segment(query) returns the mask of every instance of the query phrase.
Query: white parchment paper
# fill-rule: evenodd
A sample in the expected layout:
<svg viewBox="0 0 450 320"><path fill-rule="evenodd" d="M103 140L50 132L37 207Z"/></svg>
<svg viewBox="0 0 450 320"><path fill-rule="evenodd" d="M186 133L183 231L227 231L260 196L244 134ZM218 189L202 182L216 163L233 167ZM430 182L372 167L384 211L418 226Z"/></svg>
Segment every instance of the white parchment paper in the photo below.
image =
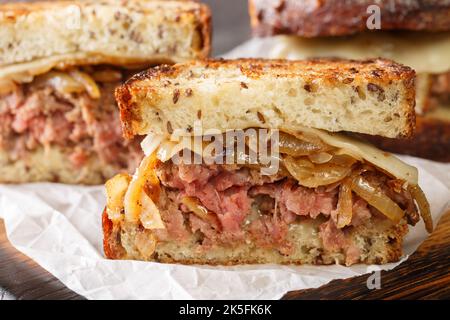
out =
<svg viewBox="0 0 450 320"><path fill-rule="evenodd" d="M8 185L0 185L0 217L4 218L8 237L14 247L26 254L54 275L72 290L90 299L279 299L288 291L319 287L335 279L349 278L382 269L387 270L396 267L399 263L377 266L358 265L350 267L336 266L279 266L275 265L224 267L190 266L163 264L133 261L113 261L104 259L102 249L101 214L105 204L104 187L86 187L55 184L29 184L20 186ZM450 165L442 164L410 157L401 157L407 162L419 168L420 183L430 202L435 225L449 204L450 196ZM274 40L263 40L257 39L244 44L226 56L232 58L242 56L248 57L273 55ZM410 230L404 244L404 256L401 262L405 261L428 236L422 221Z"/></svg>

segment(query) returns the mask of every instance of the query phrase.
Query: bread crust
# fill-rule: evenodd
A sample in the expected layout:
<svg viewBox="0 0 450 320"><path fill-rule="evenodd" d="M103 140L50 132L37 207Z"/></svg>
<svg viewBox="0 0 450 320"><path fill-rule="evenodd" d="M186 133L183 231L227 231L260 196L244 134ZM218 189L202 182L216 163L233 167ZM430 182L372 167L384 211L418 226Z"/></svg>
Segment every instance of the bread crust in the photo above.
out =
<svg viewBox="0 0 450 320"><path fill-rule="evenodd" d="M326 0L249 0L249 10L254 34L258 36L268 36L278 34L293 34L305 37L334 36L350 35L367 30L366 22L371 13L367 13L367 8L375 2L367 0L348 0L344 1ZM411 1L399 0L379 1L375 3L380 7L382 30L446 31L450 29L450 0L415 0Z"/></svg>
<svg viewBox="0 0 450 320"><path fill-rule="evenodd" d="M377 137L363 136L368 140L381 149L396 153L411 155L436 161L450 163L450 118L448 121L421 116L417 116L416 121L416 131L412 138L406 139L389 139L381 137Z"/></svg>
<svg viewBox="0 0 450 320"><path fill-rule="evenodd" d="M109 259L120 259L125 256L125 252L124 248L120 245L120 234L118 229L109 218L107 212L105 208L102 214L102 219L103 241L103 246L105 257Z"/></svg>
<svg viewBox="0 0 450 320"><path fill-rule="evenodd" d="M162 80L168 78L175 78L188 69L192 67L198 67L210 70L214 70L223 69L223 70L239 68L241 72L251 79L259 79L268 74L276 76L276 72L280 72L280 76L293 77L299 76L296 71L314 72L306 75L311 80L315 77L323 77L331 81L335 80L340 74L354 73L359 73L368 78L377 78L385 84L392 80L402 80L402 77L408 75L414 75L414 71L410 68L387 59L376 59L354 60L335 58L313 58L305 60L296 60L246 58L233 60L219 59L206 59L199 61L193 61L172 66L165 65L151 68L132 77L126 84L131 85L136 82L147 80ZM378 68L384 68L386 72L384 79L378 72L383 73L381 70L374 70ZM412 80L410 76L408 80Z"/></svg>
<svg viewBox="0 0 450 320"><path fill-rule="evenodd" d="M103 247L105 256L109 259L114 259L115 255L114 252L114 248L109 244L114 244L115 242L111 239L110 239L113 232L113 224L111 220L109 219L105 208L103 211L102 215L102 219L103 241Z"/></svg>
<svg viewBox="0 0 450 320"><path fill-rule="evenodd" d="M2 27L0 34L0 67L30 62L55 56L68 57L68 64L86 64L85 61L98 63L149 62L178 62L207 57L211 50L211 13L207 6L196 1L126 0L85 1L77 0L73 1L55 1L6 4L0 5L0 23ZM73 17L79 19L79 26L65 26L66 20ZM61 30L55 31L57 25Z"/></svg>
<svg viewBox="0 0 450 320"><path fill-rule="evenodd" d="M359 87L368 88L367 97L371 96L377 105L386 107L386 101L391 105L386 112L395 112L396 124L390 123L385 127L395 132L387 132L380 128L376 134L392 137L401 136L410 136L414 130L415 80L415 73L412 69L385 59L376 59L361 61L334 59L313 59L301 61L252 59L240 59L236 60L209 60L197 61L171 66L160 66L138 74L116 90L116 97L120 110L124 135L129 138L139 134L147 134L151 129L158 133L165 133L166 122L160 118L165 110L167 117L174 117L174 111L186 107L185 113L194 114L198 112L188 107L182 102L187 101L196 107L204 105L208 109L217 108L207 105L212 103L207 96L220 94L240 98L230 110L221 110L225 113L222 125L226 125L226 119L233 112L241 112L244 108L259 107L253 105L258 102L245 96L250 86L258 90L258 97L265 101L273 100L273 104L286 102L290 98L295 99L299 109L304 107L304 98L314 96L325 99L330 103L328 117L336 112L337 121L345 121L345 125L340 124L336 127L332 119L318 128L333 131L347 130L374 134L374 128L368 128L346 120L341 115L342 101L335 105L330 102L335 96L328 96L330 90L340 88L347 91L343 94L350 100L351 94L357 102L367 100L365 95L357 93ZM289 98L287 94L282 94L278 97L274 97L273 92L260 88L269 84L280 85L281 81L302 89L301 95ZM209 80L218 84L208 92L204 94L202 82ZM175 99L167 97L184 90L191 90L193 94ZM182 125L172 123L174 129L183 129L193 125L187 117ZM290 115L285 114L281 126L275 127L283 130L283 125L290 125ZM394 101L387 101L388 90L398 92L392 95ZM221 90L220 83L225 82L229 91ZM317 93L312 88L315 83L319 83ZM209 121L203 116L203 125ZM287 86L281 90L290 90ZM230 120L230 125L237 125ZM249 115L238 115L244 118ZM355 125L350 129L343 128ZM368 100L361 103L369 104ZM212 128L223 129L219 126ZM325 108L321 104L318 108ZM232 129L246 129L240 127ZM372 105L372 109L378 108Z"/></svg>

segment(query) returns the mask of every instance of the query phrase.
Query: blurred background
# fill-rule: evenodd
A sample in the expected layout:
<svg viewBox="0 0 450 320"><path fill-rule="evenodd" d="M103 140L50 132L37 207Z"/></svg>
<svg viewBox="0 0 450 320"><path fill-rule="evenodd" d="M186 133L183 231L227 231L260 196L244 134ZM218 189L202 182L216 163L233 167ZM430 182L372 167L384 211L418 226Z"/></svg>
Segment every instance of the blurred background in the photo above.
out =
<svg viewBox="0 0 450 320"><path fill-rule="evenodd" d="M203 0L203 2L209 5L212 11L213 19L213 55L220 55L232 49L244 41L249 39L251 35L250 26L250 22L248 14L248 4L246 0Z"/></svg>
<svg viewBox="0 0 450 320"><path fill-rule="evenodd" d="M250 28L250 23L248 13L248 4L246 0L201 0L201 2L208 4L211 9L213 17L213 57L225 53L241 43L249 39L251 35ZM0 0L0 3L17 2L30 2L34 0Z"/></svg>

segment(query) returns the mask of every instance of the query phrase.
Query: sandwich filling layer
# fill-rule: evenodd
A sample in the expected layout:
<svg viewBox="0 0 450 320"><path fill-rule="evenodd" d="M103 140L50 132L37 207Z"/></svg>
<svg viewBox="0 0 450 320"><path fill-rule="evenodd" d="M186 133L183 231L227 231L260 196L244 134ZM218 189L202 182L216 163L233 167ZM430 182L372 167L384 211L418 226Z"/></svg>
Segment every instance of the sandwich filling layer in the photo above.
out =
<svg viewBox="0 0 450 320"><path fill-rule="evenodd" d="M2 152L7 153L11 161L21 160L30 158L37 152L55 147L65 153L75 171L81 169L94 157L106 165L125 170L134 170L142 157L138 141L125 141L122 136L118 112L114 98L114 89L126 79L131 71L109 66L96 66L75 68L63 71L54 70L28 79L3 80L0 89L0 148Z"/></svg>
<svg viewBox="0 0 450 320"><path fill-rule="evenodd" d="M220 250L229 251L231 255L254 250L277 255L277 260L243 259L248 262L327 263L341 262L349 265L360 262L376 262L379 257L369 256L372 249L370 237L379 245L388 245L390 232L398 236L392 236L392 241L400 241L405 232L406 223L415 225L422 214L428 230L432 229L429 207L414 179L400 178L359 156L355 150L345 150L344 138L334 134L331 145L318 136L280 133L280 166L276 173L269 175L261 173L261 166L250 164L189 164L176 162L167 143L162 142L152 148L133 177L126 175L119 175L107 182L108 203L106 212L116 231L118 241L126 252L121 257L150 260L172 261L190 262L202 261L199 256L211 257L211 263L228 263L226 258L216 258ZM192 249L190 259L174 249L183 245ZM405 164L403 170L398 170L403 177L409 169ZM302 250L315 251L307 256L301 254ZM398 256L377 261L385 262L397 259Z"/></svg>

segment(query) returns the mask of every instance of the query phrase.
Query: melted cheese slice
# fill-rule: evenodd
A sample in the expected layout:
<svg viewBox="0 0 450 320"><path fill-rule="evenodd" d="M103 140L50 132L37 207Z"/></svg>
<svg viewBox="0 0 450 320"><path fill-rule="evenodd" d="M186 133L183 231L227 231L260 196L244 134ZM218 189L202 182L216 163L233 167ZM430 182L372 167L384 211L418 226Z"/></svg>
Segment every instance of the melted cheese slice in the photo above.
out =
<svg viewBox="0 0 450 320"><path fill-rule="evenodd" d="M332 133L318 129L306 128L302 128L302 132L308 132L316 135L324 142L334 147L341 149L342 152L350 155L357 159L363 159L367 162L372 164L395 177L414 185L418 185L418 172L417 168L407 164L388 152L383 151L366 142L338 133Z"/></svg>
<svg viewBox="0 0 450 320"><path fill-rule="evenodd" d="M274 38L275 43L268 54L270 58L304 59L315 57L335 57L351 59L364 59L380 57L390 59L408 66L416 70L417 73L442 73L450 70L450 32L440 33L402 33L377 32L375 33L365 33L347 37L336 37L307 39L293 36L279 36Z"/></svg>

